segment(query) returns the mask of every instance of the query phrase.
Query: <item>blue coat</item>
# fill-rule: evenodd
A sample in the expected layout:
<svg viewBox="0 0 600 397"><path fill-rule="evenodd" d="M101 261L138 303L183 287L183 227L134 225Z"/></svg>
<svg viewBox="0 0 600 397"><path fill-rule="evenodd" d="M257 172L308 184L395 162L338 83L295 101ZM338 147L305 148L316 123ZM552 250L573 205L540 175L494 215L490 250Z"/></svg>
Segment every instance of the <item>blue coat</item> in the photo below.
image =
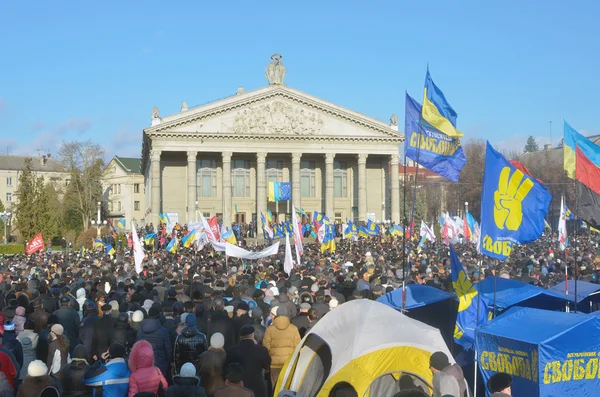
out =
<svg viewBox="0 0 600 397"><path fill-rule="evenodd" d="M122 397L126 396L128 392L130 372L126 363L123 358L117 358L108 361L106 364L102 364L98 361L88 369L84 375L83 381L85 385L95 388L93 395L101 395L104 397ZM96 393L96 388L101 388L103 393Z"/></svg>
<svg viewBox="0 0 600 397"><path fill-rule="evenodd" d="M146 340L151 344L154 352L154 365L159 368L165 377L167 376L168 366L172 359L172 346L168 330L164 327L163 327L158 319L147 318L142 321L141 327L137 334L137 340Z"/></svg>

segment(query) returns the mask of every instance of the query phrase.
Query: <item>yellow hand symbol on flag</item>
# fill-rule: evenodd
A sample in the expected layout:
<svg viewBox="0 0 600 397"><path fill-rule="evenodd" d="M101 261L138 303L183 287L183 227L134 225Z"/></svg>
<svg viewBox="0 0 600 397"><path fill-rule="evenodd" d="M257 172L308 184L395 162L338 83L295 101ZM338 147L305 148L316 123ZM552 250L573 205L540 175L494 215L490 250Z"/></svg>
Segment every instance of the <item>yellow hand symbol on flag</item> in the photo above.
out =
<svg viewBox="0 0 600 397"><path fill-rule="evenodd" d="M464 270L457 274L457 282L453 282L453 286L456 294L459 300L458 312L461 312L469 308L477 294L477 290L474 289L472 282L468 278Z"/></svg>
<svg viewBox="0 0 600 397"><path fill-rule="evenodd" d="M494 212L494 218L496 225L499 229L504 229L505 227L509 230L514 231L518 230L521 224L523 216L522 207L522 202L534 186L534 182L528 178L523 179L525 175L520 170L516 169L512 176L510 175L511 171L511 167L504 167L501 172L498 183L498 189L494 193L494 199L495 203Z"/></svg>

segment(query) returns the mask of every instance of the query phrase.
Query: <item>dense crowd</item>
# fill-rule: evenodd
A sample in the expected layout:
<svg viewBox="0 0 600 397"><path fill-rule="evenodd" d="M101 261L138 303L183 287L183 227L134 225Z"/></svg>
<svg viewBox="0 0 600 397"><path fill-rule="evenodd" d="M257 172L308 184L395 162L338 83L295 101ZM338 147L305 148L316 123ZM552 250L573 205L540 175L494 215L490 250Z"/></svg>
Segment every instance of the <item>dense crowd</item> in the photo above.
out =
<svg viewBox="0 0 600 397"><path fill-rule="evenodd" d="M199 251L182 247L174 254L158 248L144 260L142 273L136 274L131 250L124 250L109 258L104 252L68 252L5 256L0 259L0 396L36 397L41 395L129 397L138 396L270 396L283 366L303 337L322 317L346 302L355 299L375 299L407 283L420 283L452 292L448 247L440 243L421 246L384 234L377 237L355 241L340 239L335 253L322 253L316 243L305 243L303 261L288 274L283 272L284 246L276 256L253 261L225 257L208 246ZM553 285L576 273L579 279L594 282L598 279L600 255L596 236L586 234L573 237L568 251L559 250L554 236L546 236L533 243L515 248L509 260L502 262L481 258L473 244L456 244L456 249L467 273L474 283L493 274L545 287ZM250 244L240 235L239 245L258 251L263 246ZM439 356L431 369L435 373L440 366Z"/></svg>

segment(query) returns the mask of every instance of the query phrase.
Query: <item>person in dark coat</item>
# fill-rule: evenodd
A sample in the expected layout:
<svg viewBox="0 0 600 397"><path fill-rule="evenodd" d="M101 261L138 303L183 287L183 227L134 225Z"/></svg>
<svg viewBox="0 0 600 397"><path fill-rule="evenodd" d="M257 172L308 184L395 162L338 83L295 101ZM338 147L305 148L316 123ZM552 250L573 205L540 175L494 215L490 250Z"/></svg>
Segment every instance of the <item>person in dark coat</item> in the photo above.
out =
<svg viewBox="0 0 600 397"><path fill-rule="evenodd" d="M235 337L236 343L239 342L239 332L241 328L245 325L253 323L248 313L250 309L248 304L242 300L238 305L236 312L236 316L234 320L235 333Z"/></svg>
<svg viewBox="0 0 600 397"><path fill-rule="evenodd" d="M223 336L225 345L225 350L233 346L235 338L235 327L233 321L227 313L224 307L224 301L220 298L215 298L213 302L213 309L208 313L207 322L207 336L209 340L214 334L219 333Z"/></svg>
<svg viewBox="0 0 600 397"><path fill-rule="evenodd" d="M182 330L180 335L178 335L175 341L174 352L174 360L176 373L179 373L182 367L186 363L191 363L197 367L199 362L199 358L202 353L208 349L208 344L206 336L198 331L196 327L196 317L192 314L187 314L185 321L186 325Z"/></svg>
<svg viewBox="0 0 600 397"><path fill-rule="evenodd" d="M59 323L59 321L57 317L51 314L48 318L46 328L42 330L39 334L38 343L36 347L36 359L45 362L47 358L48 354L48 349L50 341L49 339L52 326Z"/></svg>
<svg viewBox="0 0 600 397"><path fill-rule="evenodd" d="M238 363L242 365L243 369L243 383L245 387L253 391L255 397L266 397L267 389L266 391L265 373L270 369L271 360L268 351L264 346L257 344L254 338L254 329L252 325L244 325L240 331L240 343L232 347L227 353L227 363Z"/></svg>
<svg viewBox="0 0 600 397"><path fill-rule="evenodd" d="M41 302L44 311L49 312L47 313L52 313L58 309L59 310L58 301L49 291L46 285L42 285L39 289L40 294L39 298Z"/></svg>
<svg viewBox="0 0 600 397"><path fill-rule="evenodd" d="M91 353L93 341L94 332L93 331L93 326L100 318L98 315L98 310L93 302L90 301L85 303L84 311L84 315L79 332L81 343L85 346L86 350L90 355L87 359L91 359Z"/></svg>
<svg viewBox="0 0 600 397"><path fill-rule="evenodd" d="M154 365L160 369L164 377L166 377L168 373L168 368L171 361L173 351L168 330L161 325L159 318L160 313L158 308L154 306L150 308L148 317L142 321L141 329L137 332L137 341L144 340L148 341L152 346L155 353L154 361Z"/></svg>
<svg viewBox="0 0 600 397"><path fill-rule="evenodd" d="M45 311L42 305L42 301L38 298L33 301L34 312L30 314L29 319L33 321L35 325L34 332L38 334L47 327L48 317L51 315Z"/></svg>
<svg viewBox="0 0 600 397"><path fill-rule="evenodd" d="M186 363L181 366L181 370L178 375L174 376L173 381L173 386L169 387L167 394L167 397L207 397L206 393L203 387L200 386L200 379L196 375L196 367L191 363Z"/></svg>
<svg viewBox="0 0 600 397"><path fill-rule="evenodd" d="M83 345L77 345L73 352L72 361L60 371L59 376L63 390L62 397L83 397L92 396L92 390L88 386L84 384L83 379L85 373L89 366L87 361L88 353Z"/></svg>
<svg viewBox="0 0 600 397"><path fill-rule="evenodd" d="M17 340L16 336L15 327L14 323L10 322L4 324L4 334L2 337L2 347L12 353L16 359L18 363L19 368L22 368L23 364L23 351L21 343Z"/></svg>
<svg viewBox="0 0 600 397"><path fill-rule="evenodd" d="M93 332L92 341L91 354L98 359L101 355L103 353L107 351L110 345L109 336L114 327L114 323L111 312L112 308L109 304L105 304L102 308L103 315L93 324L92 328Z"/></svg>
<svg viewBox="0 0 600 397"><path fill-rule="evenodd" d="M300 311L297 316L292 319L292 324L297 327L301 338L303 338L307 331L309 327L310 323L308 311L311 309L311 305L305 302L300 304Z"/></svg>
<svg viewBox="0 0 600 397"><path fill-rule="evenodd" d="M71 306L71 298L68 296L62 296L60 299L60 309L53 313L58 319L60 324L64 327L64 336L68 339L71 346L76 346L79 335L79 331L80 319L78 312L74 310Z"/></svg>
<svg viewBox="0 0 600 397"><path fill-rule="evenodd" d="M49 386L58 386L56 379L48 375L48 369L45 363L39 360L36 360L28 365L28 374L19 388L16 397L39 397L42 390Z"/></svg>
<svg viewBox="0 0 600 397"><path fill-rule="evenodd" d="M19 305L18 300L16 299L10 299L8 303L8 306L3 309L3 313L5 317L5 321L10 322L12 322L16 313L16 310Z"/></svg>
<svg viewBox="0 0 600 397"><path fill-rule="evenodd" d="M118 343L124 346L126 350L127 354L131 349L136 340L136 332L130 327L129 322L129 315L126 313L120 313L114 326L110 333L110 344Z"/></svg>
<svg viewBox="0 0 600 397"><path fill-rule="evenodd" d="M258 307L260 307L263 313L269 313L271 308L269 304L264 301L265 296L265 292L261 289L259 289L255 291L253 295L253 299L256 303ZM263 281L261 284L265 284L265 289L267 283Z"/></svg>
<svg viewBox="0 0 600 397"><path fill-rule="evenodd" d="M217 389L224 385L224 381L222 375L224 365L226 361L226 354L223 348L224 344L224 340L223 335L219 333L215 333L210 339L210 348L200 356L199 363L197 369L201 379L201 383L205 390L208 397L212 397Z"/></svg>
<svg viewBox="0 0 600 397"><path fill-rule="evenodd" d="M262 344L262 340L263 340L266 329L263 325L263 312L260 307L256 306L251 311L251 317L252 321L251 325L253 326L254 330L254 337L258 344Z"/></svg>

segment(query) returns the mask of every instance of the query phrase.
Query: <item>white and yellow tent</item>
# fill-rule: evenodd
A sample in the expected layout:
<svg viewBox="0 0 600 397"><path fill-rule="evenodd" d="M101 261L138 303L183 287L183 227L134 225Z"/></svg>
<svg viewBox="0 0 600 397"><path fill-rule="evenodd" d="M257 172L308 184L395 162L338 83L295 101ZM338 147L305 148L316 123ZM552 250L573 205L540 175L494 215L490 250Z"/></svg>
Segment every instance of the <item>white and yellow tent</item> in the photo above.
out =
<svg viewBox="0 0 600 397"><path fill-rule="evenodd" d="M275 396L284 389L299 392L302 397L333 397L340 388L347 392L354 390L358 396L380 397L394 394L399 391L399 380L402 375L410 375L414 383L421 386L425 391L431 393L432 374L429 367L429 361L431 354L437 351L444 351L453 363L452 356L438 330L411 318L379 302L361 299L348 302L343 304L323 317L304 338L283 368L277 384Z"/></svg>

